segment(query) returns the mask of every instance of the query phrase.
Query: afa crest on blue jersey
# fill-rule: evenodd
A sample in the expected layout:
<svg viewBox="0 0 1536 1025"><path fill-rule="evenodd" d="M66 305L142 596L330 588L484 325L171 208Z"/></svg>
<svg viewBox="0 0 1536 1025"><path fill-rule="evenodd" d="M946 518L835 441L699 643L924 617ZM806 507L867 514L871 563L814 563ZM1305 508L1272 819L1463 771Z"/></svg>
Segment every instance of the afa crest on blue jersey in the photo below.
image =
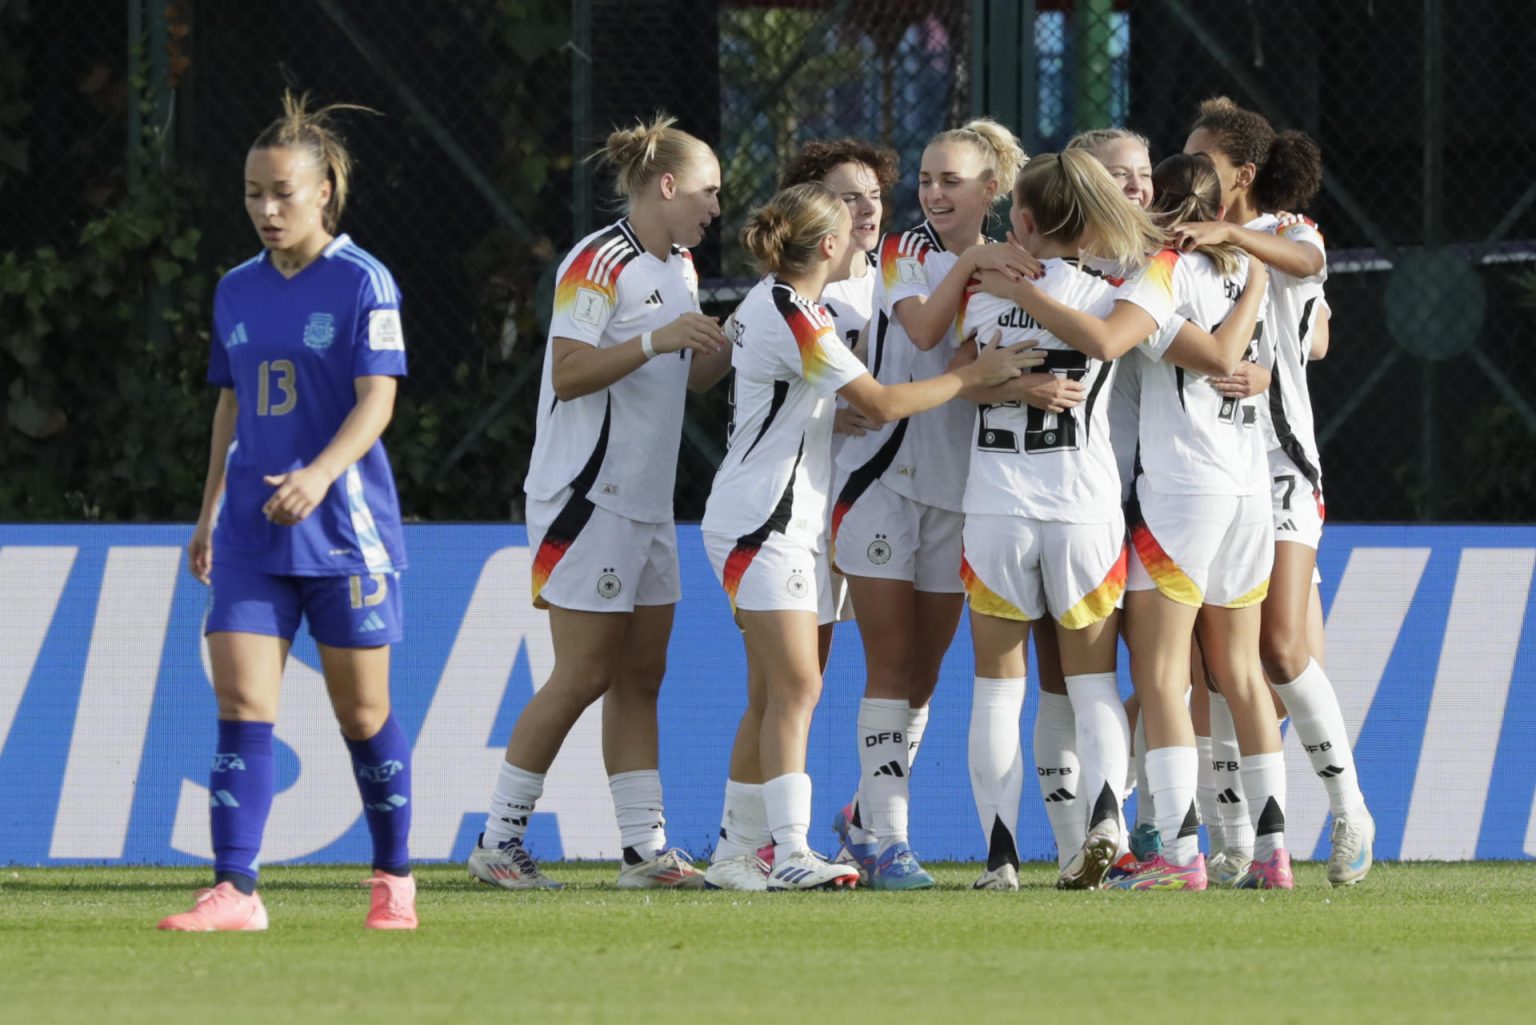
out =
<svg viewBox="0 0 1536 1025"><path fill-rule="evenodd" d="M306 346L318 352L324 352L330 348L335 338L335 327L334 318L331 313L311 313L304 326L303 341Z"/></svg>

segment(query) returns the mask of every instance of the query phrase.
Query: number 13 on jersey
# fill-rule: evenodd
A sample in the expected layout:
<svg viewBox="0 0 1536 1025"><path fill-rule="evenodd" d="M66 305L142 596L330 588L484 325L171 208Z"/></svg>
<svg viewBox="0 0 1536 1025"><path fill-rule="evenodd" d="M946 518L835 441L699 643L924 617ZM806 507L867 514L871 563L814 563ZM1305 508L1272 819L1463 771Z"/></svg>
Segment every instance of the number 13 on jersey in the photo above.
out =
<svg viewBox="0 0 1536 1025"><path fill-rule="evenodd" d="M260 363L258 372L257 416L281 416L292 412L297 403L296 373L294 364L287 359Z"/></svg>

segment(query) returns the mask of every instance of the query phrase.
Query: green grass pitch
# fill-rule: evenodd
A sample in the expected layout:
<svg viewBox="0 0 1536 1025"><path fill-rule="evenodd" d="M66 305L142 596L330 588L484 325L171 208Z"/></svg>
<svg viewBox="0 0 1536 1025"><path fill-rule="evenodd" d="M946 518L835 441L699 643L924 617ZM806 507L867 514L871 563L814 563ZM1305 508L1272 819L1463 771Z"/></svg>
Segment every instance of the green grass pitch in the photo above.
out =
<svg viewBox="0 0 1536 1025"><path fill-rule="evenodd" d="M614 867L587 863L551 867L570 886L561 893L506 893L470 883L457 865L421 867L418 933L370 934L361 928L368 901L356 867L273 867L262 880L272 928L265 934L158 934L156 918L185 908L206 871L191 869L0 869L0 1022L183 1023L480 1022L753 1023L1104 1022L1260 1023L1513 1022L1536 1017L1536 869L1524 863L1382 864L1356 889L1330 890L1319 864L1300 865L1295 893L1058 893L1051 866L1026 865L1020 894L970 892L976 865L934 865L941 889L923 893L638 893L613 890Z"/></svg>

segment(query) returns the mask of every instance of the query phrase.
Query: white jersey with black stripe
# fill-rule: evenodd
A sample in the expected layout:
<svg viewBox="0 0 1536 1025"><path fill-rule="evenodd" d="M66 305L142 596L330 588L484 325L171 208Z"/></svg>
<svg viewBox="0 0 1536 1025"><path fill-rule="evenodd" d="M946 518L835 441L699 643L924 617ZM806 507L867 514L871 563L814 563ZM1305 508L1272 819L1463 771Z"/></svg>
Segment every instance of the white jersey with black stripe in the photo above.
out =
<svg viewBox="0 0 1536 1025"><path fill-rule="evenodd" d="M941 406L848 440L841 448L836 465L849 473L878 470L877 478L894 492L923 504L959 512L966 476L975 406L959 398ZM948 251L932 226L925 221L908 231L887 233L880 244L879 271L868 358L871 373L883 384L929 379L945 372L959 344L958 326L963 323L965 302L937 345L927 350L917 349L893 311L904 298L930 295L958 260L958 255Z"/></svg>
<svg viewBox="0 0 1536 1025"><path fill-rule="evenodd" d="M1146 310L1158 322L1158 332L1134 351L1141 354L1140 462L1149 485L1160 493L1244 496L1268 491L1267 447L1257 398L1235 400L1219 394L1204 375L1174 365L1163 358L1184 320L1211 332L1227 318L1247 284L1249 260L1241 255L1239 269L1230 276L1222 275L1206 254L1162 250L1118 293L1117 299L1132 302ZM1263 310L1245 358L1267 366L1273 363L1272 351L1264 340L1265 320Z"/></svg>
<svg viewBox="0 0 1536 1025"><path fill-rule="evenodd" d="M661 329L686 312L698 312L697 276L687 250L674 247L664 262L645 251L625 218L580 240L560 265L542 376L534 446L524 491L535 499L552 499L567 487L578 487L597 506L639 522L666 522L672 518L676 467L691 356L687 350L657 356L608 387L570 400L558 401L552 382L553 339L565 338L598 348L611 348L650 331Z"/></svg>
<svg viewBox="0 0 1536 1025"><path fill-rule="evenodd" d="M1324 268L1312 277L1298 278L1275 269L1269 271L1267 333L1275 348L1275 365L1267 401L1261 405L1269 449L1280 449L1311 484L1314 490L1321 490L1321 467L1307 377L1307 365L1313 330L1324 309L1324 285L1327 276L1325 243L1321 232L1307 218L1283 227L1275 214L1265 214L1245 225L1249 229L1272 233L1289 240L1312 245L1325 254Z"/></svg>
<svg viewBox="0 0 1536 1025"><path fill-rule="evenodd" d="M964 332L984 344L1012 345L1032 341L1045 353L1046 363L1038 370L1083 383L1087 396L1080 407L1060 414L1047 413L1017 401L978 408L964 502L965 514L1006 515L1069 523L1107 523L1119 518L1120 479L1111 442L1108 403L1117 365L1088 357L1045 330L1031 315L1010 301L987 293L975 294L967 306ZM1102 279L1079 269L1073 261L1056 258L1043 260L1044 274L1034 286L1064 305L1102 319L1112 313L1117 290Z"/></svg>
<svg viewBox="0 0 1536 1025"><path fill-rule="evenodd" d="M770 275L754 286L728 321L727 334L732 346L731 418L727 451L714 479L702 524L704 532L742 538L782 534L814 551L821 548L828 521L827 506L831 483L830 443L835 393L866 371L836 334L827 311Z"/></svg>

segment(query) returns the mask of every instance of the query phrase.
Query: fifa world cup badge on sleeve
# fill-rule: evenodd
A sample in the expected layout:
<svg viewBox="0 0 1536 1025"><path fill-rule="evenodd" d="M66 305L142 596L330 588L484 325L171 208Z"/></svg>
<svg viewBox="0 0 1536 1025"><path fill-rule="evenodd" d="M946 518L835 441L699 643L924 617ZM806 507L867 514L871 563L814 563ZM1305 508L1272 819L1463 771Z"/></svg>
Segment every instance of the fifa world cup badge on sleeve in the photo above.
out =
<svg viewBox="0 0 1536 1025"><path fill-rule="evenodd" d="M574 321L594 327L601 323L602 316L608 306L608 300L602 293L594 289L580 288L577 293L571 315Z"/></svg>
<svg viewBox="0 0 1536 1025"><path fill-rule="evenodd" d="M369 348L378 351L404 351L404 340L399 311L394 309L373 310L369 315L368 334Z"/></svg>
<svg viewBox="0 0 1536 1025"><path fill-rule="evenodd" d="M904 257L897 261L898 278L902 284L920 284L924 279L924 274L922 263L914 257Z"/></svg>

